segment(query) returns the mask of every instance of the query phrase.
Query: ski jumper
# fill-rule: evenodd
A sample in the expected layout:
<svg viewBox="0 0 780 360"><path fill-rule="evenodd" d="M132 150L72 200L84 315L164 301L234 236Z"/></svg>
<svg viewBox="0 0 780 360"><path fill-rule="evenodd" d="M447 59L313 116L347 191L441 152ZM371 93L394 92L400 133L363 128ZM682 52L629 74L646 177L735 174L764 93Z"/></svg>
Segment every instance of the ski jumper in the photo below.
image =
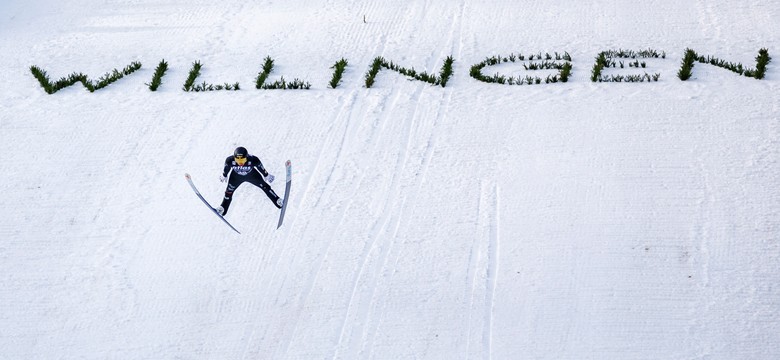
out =
<svg viewBox="0 0 780 360"><path fill-rule="evenodd" d="M243 165L239 165L235 160L234 156L230 156L226 158L223 171L223 176L227 177L229 171L230 175L224 198L221 205L224 210L223 216L227 214L232 198L234 192L243 182L248 182L262 189L277 208L281 208L277 203L279 197L264 179L268 173L257 156L252 155L248 155L246 161Z"/></svg>

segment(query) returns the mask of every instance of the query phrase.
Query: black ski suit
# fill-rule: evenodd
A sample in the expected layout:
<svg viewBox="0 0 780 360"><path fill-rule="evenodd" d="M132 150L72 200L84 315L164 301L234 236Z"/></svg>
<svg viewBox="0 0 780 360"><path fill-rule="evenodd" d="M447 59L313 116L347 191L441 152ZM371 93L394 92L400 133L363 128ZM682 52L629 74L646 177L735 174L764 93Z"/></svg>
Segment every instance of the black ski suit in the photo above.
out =
<svg viewBox="0 0 780 360"><path fill-rule="evenodd" d="M227 177L229 171L230 174L224 198L221 205L224 210L223 216L227 214L232 198L234 192L243 182L248 182L262 189L277 208L281 208L277 203L279 197L264 179L268 174L261 162L255 155L248 155L247 160L243 165L239 165L232 156L227 157L224 165L223 176Z"/></svg>

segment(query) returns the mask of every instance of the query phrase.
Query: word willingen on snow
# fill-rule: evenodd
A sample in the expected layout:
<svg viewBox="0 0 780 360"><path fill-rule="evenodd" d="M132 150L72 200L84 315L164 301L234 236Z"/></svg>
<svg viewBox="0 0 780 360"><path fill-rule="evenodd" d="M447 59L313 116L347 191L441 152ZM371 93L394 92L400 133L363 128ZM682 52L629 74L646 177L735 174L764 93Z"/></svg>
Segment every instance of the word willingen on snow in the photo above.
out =
<svg viewBox="0 0 780 360"><path fill-rule="evenodd" d="M568 82L572 69L572 60L568 52L551 54L538 52L530 55L516 54L492 56L470 67L469 76L478 81L506 85L533 85ZM638 70L647 68L646 59L657 58L666 59L666 53L650 49L638 51L622 50L601 51L595 59L590 78L592 82L632 82L659 81L661 73L624 75L602 75L605 68L632 68ZM133 62L122 70L114 69L96 80L92 80L85 74L76 72L52 82L44 69L34 65L29 69L46 93L51 94L80 82L90 92L102 89L122 78L135 72L143 66L140 62ZM710 55L703 56L691 49L686 49L677 76L682 82L690 79L696 62L722 68L740 75L760 80L764 78L767 65L771 61L767 48L761 48L757 54L755 68L748 68L739 63L730 62ZM393 71L413 79L444 87L453 74L453 65L455 61L451 56L446 58L438 75L403 67L382 57L376 57L365 75L365 88L372 88L376 77L382 69ZM311 83L296 78L292 81L286 81L283 77L270 83L268 79L274 67L274 59L266 57L262 66L262 70L255 79L255 88L263 90L278 89L286 90L295 89L311 89ZM210 84L206 82L196 83L202 68L202 63L195 61L182 88L186 92L215 91L226 90L233 91L242 90L239 83ZM526 71L554 70L558 72L545 78L530 75L513 77L497 73L487 76L483 73L487 67L505 63L516 63L521 62ZM151 91L156 91L163 82L163 78L168 68L167 62L163 59L156 68L151 82L147 84ZM349 62L342 58L331 67L334 71L329 86L335 90L341 83L341 78Z"/></svg>

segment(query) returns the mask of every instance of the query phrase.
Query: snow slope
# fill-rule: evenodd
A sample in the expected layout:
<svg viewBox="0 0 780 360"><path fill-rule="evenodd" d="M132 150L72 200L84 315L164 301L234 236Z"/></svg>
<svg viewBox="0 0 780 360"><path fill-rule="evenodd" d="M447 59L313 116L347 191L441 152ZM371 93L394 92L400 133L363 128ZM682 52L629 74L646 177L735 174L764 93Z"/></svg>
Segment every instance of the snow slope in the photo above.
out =
<svg viewBox="0 0 780 360"><path fill-rule="evenodd" d="M0 359L665 359L780 359L780 150L780 20L778 1L531 1L428 0L415 2L335 0L330 1L6 0L0 3L0 192ZM282 177L285 159L293 159L293 193L284 227L275 231L277 211L260 190L247 185L237 191L228 218L244 234L236 235L203 207L182 177L188 171L205 196L216 204L225 188L218 180L224 158L241 144L260 157L270 172ZM573 58L573 76L567 84L508 86L481 83L468 76L469 68L489 55L568 51ZM597 52L620 48L665 50L667 58L648 61L650 71L662 73L659 83L617 84L591 83L590 70ZM690 82L675 78L685 48L754 67L757 51L765 46L775 59L761 82L699 63ZM93 94L77 85L46 95L28 69L40 65L54 80L78 70L94 78L133 61L143 62L143 69ZM446 88L436 87L383 70L371 90L363 87L363 77L376 55L419 70L436 72L450 54L455 58L455 74ZM313 85L309 91L254 90L254 80L266 55L277 61L270 79L304 79ZM241 92L188 93L180 90L193 61L204 63L200 82L241 84ZM328 89L333 64L343 56L350 63L340 88ZM171 66L156 94L145 87L162 58ZM488 67L486 73L527 74L519 64Z"/></svg>

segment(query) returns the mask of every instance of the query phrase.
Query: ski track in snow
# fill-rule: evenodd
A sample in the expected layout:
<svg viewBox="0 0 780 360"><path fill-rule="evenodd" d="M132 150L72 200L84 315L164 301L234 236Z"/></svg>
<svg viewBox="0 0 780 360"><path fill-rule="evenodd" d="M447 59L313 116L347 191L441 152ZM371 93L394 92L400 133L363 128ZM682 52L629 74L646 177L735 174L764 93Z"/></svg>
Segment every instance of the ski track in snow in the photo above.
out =
<svg viewBox="0 0 780 360"><path fill-rule="evenodd" d="M780 293L778 286L780 211L780 103L777 60L780 8L764 2L650 0L628 6L620 1L530 3L431 0L412 2L338 0L320 4L304 0L240 2L121 0L29 3L13 0L0 4L2 65L0 96L0 187L5 199L0 238L0 359L72 358L195 359L322 359L774 359L780 357ZM245 184L237 191L228 218L243 234L239 237L206 210L181 178L188 171L208 201L218 203L226 185L217 181L224 157L239 145L246 146L281 180L287 158L293 161L293 188L284 227L275 230L278 211L260 190ZM502 86L477 82L468 76L470 66L491 55L567 51L575 58L569 84ZM589 79L593 58L600 50L651 48L667 52L667 59L648 60L648 71L663 74L658 84L593 84ZM675 76L685 47L753 67L757 49L767 47L773 56L765 80L757 81L697 63L691 82L679 82ZM42 66L54 80L78 70L93 78L139 60L144 68L91 95L79 85L46 95L29 72L29 65ZM454 74L446 88L431 86L383 68L371 89L364 88L364 76L375 56L436 75L449 55L455 57ZM256 91L254 80L266 55L276 59L269 81L300 78L312 82L312 91ZM194 60L204 65L197 83L241 83L241 92L185 93L181 88ZM350 62L339 89L327 88L333 63L343 57ZM145 88L162 58L170 67L157 94ZM485 73L526 74L519 63L486 67Z"/></svg>
<svg viewBox="0 0 780 360"><path fill-rule="evenodd" d="M482 352L480 357L488 359L492 357L492 335L494 319L494 312L495 296L498 273L499 242L498 227L498 190L495 183L482 183L481 190L479 213L480 232L485 237L484 254L481 255L485 258L485 267L483 271L484 281L484 304L481 316L483 320L482 337L481 341L482 345ZM472 288L472 292L476 292L477 289Z"/></svg>

